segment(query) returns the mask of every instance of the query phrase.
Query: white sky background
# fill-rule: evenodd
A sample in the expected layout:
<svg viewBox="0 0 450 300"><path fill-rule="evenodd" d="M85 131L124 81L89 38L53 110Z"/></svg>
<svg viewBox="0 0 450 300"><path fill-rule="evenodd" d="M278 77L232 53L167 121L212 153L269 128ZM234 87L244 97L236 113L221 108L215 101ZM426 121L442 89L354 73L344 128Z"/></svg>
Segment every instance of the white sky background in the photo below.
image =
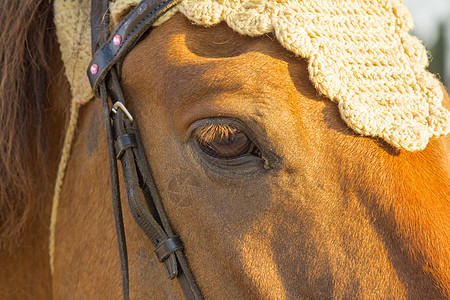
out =
<svg viewBox="0 0 450 300"><path fill-rule="evenodd" d="M447 79L446 77L447 86L450 86L450 12L450 0L404 0L405 5L410 9L414 22L414 28L413 33L417 35L429 48L437 39L437 32L438 24L443 21L446 21L448 30L447 31L448 35L447 39L446 58L446 67Z"/></svg>
<svg viewBox="0 0 450 300"><path fill-rule="evenodd" d="M438 23L444 20L449 20L450 16L450 0L404 0L405 5L408 7L412 14L415 26L414 31L424 42L429 42L433 43L437 37L437 27Z"/></svg>

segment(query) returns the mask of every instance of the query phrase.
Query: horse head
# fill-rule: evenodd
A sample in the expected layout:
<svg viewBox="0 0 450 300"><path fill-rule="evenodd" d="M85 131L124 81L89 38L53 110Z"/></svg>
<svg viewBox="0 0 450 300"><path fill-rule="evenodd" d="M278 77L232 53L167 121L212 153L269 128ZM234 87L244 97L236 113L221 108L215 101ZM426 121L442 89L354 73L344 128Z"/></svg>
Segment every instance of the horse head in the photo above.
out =
<svg viewBox="0 0 450 300"><path fill-rule="evenodd" d="M409 151L395 145L385 135L363 136L349 125L340 104L323 94L311 78L310 59L301 58L279 43L274 32L255 37L239 34L224 22L210 27L194 25L183 13L176 13L143 36L125 58L120 67L121 84L128 110L139 125L142 142L163 205L174 231L182 239L187 260L203 296L208 299L397 298L444 298L450 296L450 205L449 139L432 137L421 151ZM110 200L107 153L100 98L80 107L78 125L59 200L53 258L52 293L55 298L117 298L121 296L120 269ZM164 265L158 263L153 246L135 223L127 208L123 212L127 244L132 298L173 299L184 298L177 282L167 280ZM66 104L69 86L64 82L59 84ZM49 73L61 76L61 66L57 64ZM55 92L51 101L61 103ZM446 92L444 105L450 105ZM48 220L42 231L48 233ZM124 194L121 205L127 206ZM61 140L62 132L54 139Z"/></svg>

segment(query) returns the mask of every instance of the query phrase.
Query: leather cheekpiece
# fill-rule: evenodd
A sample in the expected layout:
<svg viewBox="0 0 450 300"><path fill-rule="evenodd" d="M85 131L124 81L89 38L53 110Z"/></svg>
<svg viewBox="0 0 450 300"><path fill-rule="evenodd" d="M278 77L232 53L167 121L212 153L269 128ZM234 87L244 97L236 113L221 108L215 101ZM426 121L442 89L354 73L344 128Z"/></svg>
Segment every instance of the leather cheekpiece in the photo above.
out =
<svg viewBox="0 0 450 300"><path fill-rule="evenodd" d="M134 134L132 133L126 134L121 135L115 142L116 159L120 159L123 154L126 150L130 148L137 147L136 139Z"/></svg>
<svg viewBox="0 0 450 300"><path fill-rule="evenodd" d="M113 34L108 34L109 15L108 10L109 0L96 1L92 0L91 10L92 38L92 49L95 53L88 70L88 75L95 94L101 97L103 105L103 113L108 146L110 169L112 201L121 268L123 295L123 300L129 300L129 280L128 259L122 211L118 173L116 156L121 162L123 179L125 186L127 203L130 212L137 224L155 247L158 258L165 266L169 279L177 278L180 287L187 300L199 300L203 298L183 252L183 245L179 237L175 236L170 224L149 166L137 125L125 107L125 100L120 83L120 64L127 54L157 19L182 0L143 0L119 25ZM114 114L110 115L109 99L114 103L112 110ZM121 106L115 107L116 103L120 102ZM113 39L118 34L120 38ZM99 44L103 45L97 50Z"/></svg>
<svg viewBox="0 0 450 300"><path fill-rule="evenodd" d="M178 236L173 236L175 237L170 237L165 240L161 242L156 246L154 251L156 254L160 262L164 262L169 256L169 255L178 250L181 250L185 247Z"/></svg>

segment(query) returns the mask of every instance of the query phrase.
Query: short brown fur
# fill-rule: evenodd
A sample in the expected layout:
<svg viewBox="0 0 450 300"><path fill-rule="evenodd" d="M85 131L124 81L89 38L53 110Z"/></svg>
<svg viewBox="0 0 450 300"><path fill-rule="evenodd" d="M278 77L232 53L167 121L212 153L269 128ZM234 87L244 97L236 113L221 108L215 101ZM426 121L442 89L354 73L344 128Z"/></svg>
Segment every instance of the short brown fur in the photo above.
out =
<svg viewBox="0 0 450 300"><path fill-rule="evenodd" d="M178 14L144 38L124 61L122 81L128 108L139 123L145 148L162 200L175 230L183 240L190 265L201 289L207 299L392 298L401 299L447 299L450 292L449 214L450 168L444 146L445 139L433 139L424 151L413 153L396 150L381 141L354 134L341 119L336 104L320 96L309 81L306 62L295 57L268 36L251 38L239 35L223 24L208 29L193 26L186 18ZM47 256L47 236L51 185L39 185L37 193L46 194L43 217L48 222L23 236L33 241L20 249L20 254L0 260L0 295L5 298L116 299L121 297L120 274L110 200L107 155L104 132L98 119L101 114L101 103L97 100L81 109L79 128L62 191L57 221L54 277L50 280ZM198 120L217 120L217 117L240 121L250 128L268 164L252 164L254 173L243 173L250 167L238 166L228 173L228 166L216 168L206 163L189 133ZM176 282L166 280L164 267L157 262L152 247L125 208L124 216L128 245L132 299L160 299L183 298ZM64 109L55 109L52 119L42 123L49 131L48 182L54 179L65 117ZM58 79L48 88L51 107L66 107L70 96L68 84L61 75L61 62L58 58L48 74ZM201 135L212 130L200 130Z"/></svg>
<svg viewBox="0 0 450 300"><path fill-rule="evenodd" d="M414 153L396 150L382 141L358 136L349 129L340 117L336 104L318 95L308 79L306 62L295 57L267 36L259 38L240 36L223 24L210 28L195 27L180 14L153 31L135 47L124 62L122 81L128 107L139 124L148 158L170 220L185 243L187 257L201 289L207 299L392 298L402 299L447 299L449 291L449 171L448 160L443 150L443 139L432 140L425 151ZM73 159L69 166L58 218L54 292L58 297L75 294L81 297L119 297L120 289L117 259L110 261L115 244L111 213L104 195L108 194L107 179L102 171L107 167L105 146L100 146L95 159L87 154L84 142L87 135L105 139L101 129L92 135L92 114L100 114L100 103L93 103L90 112L81 119L80 142L75 145ZM250 128L258 144L264 146L263 156L268 162L268 168L252 176L242 175L240 166L223 175L225 167L215 168L200 160L201 155L188 133L197 127L197 120L217 120L216 117L240 120ZM125 209L124 215L130 258L132 298L182 298L176 283L165 281L163 267L156 262L151 246ZM80 232L76 246L70 237ZM71 199L78 199L81 210L74 206ZM79 174L92 174L95 182ZM90 245L92 251L88 252L85 245Z"/></svg>

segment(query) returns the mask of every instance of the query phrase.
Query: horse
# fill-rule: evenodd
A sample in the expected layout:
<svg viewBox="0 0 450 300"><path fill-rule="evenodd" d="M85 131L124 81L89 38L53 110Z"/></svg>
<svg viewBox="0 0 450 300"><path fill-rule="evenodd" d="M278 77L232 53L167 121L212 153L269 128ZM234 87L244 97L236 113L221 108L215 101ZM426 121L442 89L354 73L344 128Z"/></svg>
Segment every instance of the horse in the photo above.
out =
<svg viewBox="0 0 450 300"><path fill-rule="evenodd" d="M412 152L397 149L379 139L358 135L345 124L335 103L319 94L308 78L307 60L296 57L276 42L270 34L257 38L240 35L223 24L208 28L193 26L190 21L178 13L143 37L125 59L122 69L122 83L128 108L139 123L146 153L165 208L175 231L182 238L190 267L206 299L271 299L348 298L447 299L450 295L450 139L445 137L432 139L424 150ZM116 299L121 297L120 272L110 200L107 153L101 115L101 102L97 99L81 107L79 123L60 198L53 274L50 270L48 241L52 195L66 126L71 95L53 25L52 4L44 0L2 1L0 10L1 34L1 162L0 201L1 239L0 298L5 299ZM152 247L125 208L124 219L128 248L132 299L183 299L177 282L167 280L164 267L158 263ZM231 148L220 142L231 134L239 144ZM247 153L232 163L224 158ZM450 107L450 98L445 94L445 106Z"/></svg>

